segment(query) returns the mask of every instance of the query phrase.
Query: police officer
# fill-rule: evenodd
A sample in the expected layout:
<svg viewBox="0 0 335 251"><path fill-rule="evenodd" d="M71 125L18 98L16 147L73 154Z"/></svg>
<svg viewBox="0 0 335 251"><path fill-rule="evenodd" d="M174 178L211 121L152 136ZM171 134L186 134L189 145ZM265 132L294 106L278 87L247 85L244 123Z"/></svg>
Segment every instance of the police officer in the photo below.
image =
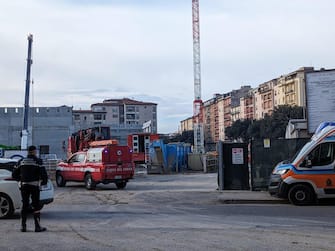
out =
<svg viewBox="0 0 335 251"><path fill-rule="evenodd" d="M40 185L44 185L47 184L48 176L45 168L41 159L36 156L36 146L29 146L28 151L28 155L19 162L18 167L14 169L12 177L21 183L21 187L20 187L22 199L22 203L21 218L22 223L21 232L27 232L26 225L27 215L32 211L34 218L35 228L35 232L41 232L46 231L46 228L40 226L40 213L41 207L39 202L40 198ZM30 198L31 200L31 207L30 204Z"/></svg>

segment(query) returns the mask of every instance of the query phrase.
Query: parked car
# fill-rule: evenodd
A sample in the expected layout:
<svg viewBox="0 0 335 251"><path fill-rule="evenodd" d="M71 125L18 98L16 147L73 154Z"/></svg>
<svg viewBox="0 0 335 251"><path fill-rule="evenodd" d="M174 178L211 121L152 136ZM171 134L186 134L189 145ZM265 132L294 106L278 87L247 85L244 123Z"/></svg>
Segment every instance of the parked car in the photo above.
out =
<svg viewBox="0 0 335 251"><path fill-rule="evenodd" d="M17 164L18 160L12 159L4 159L0 158L0 218L5 218L9 217L13 215L15 211L20 209L22 204L21 200L21 196L19 188L18 182L12 179L12 173L13 169ZM41 207L54 201L54 188L52 183L49 179L47 185L41 186L40 197L40 201Z"/></svg>

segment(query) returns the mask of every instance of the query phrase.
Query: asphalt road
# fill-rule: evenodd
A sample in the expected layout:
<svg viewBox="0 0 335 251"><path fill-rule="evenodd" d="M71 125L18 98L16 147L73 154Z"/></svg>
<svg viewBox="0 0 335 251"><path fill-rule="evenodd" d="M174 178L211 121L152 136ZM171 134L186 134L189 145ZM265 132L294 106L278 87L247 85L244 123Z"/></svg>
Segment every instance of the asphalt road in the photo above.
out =
<svg viewBox="0 0 335 251"><path fill-rule="evenodd" d="M1 234L0 250L152 250L156 251L163 250L283 250L335 250L335 205L326 204L315 206L299 207L288 204L222 204L218 198L220 194L216 189L216 174L180 174L178 175L139 175L133 180L129 182L125 190L117 190L113 184L107 185L99 185L96 191L87 191L82 184L70 183L64 188L56 188L55 202L44 208L42 216L42 224L48 228L48 232L40 233L33 232L33 220L28 221L28 233L19 233L20 221L18 213L13 219L1 220L0 228Z"/></svg>

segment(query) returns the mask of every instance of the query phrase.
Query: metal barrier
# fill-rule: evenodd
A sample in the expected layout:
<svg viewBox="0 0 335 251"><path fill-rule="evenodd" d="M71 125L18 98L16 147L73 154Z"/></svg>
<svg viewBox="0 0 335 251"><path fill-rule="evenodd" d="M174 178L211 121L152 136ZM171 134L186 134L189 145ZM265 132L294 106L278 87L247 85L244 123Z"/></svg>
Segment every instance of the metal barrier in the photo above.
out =
<svg viewBox="0 0 335 251"><path fill-rule="evenodd" d="M277 164L281 161L289 159L293 157L294 155L309 139L303 138L298 139L275 139L267 140L267 143L263 140L253 140L251 143L251 186L253 190L268 190L268 184L271 173L276 164Z"/></svg>

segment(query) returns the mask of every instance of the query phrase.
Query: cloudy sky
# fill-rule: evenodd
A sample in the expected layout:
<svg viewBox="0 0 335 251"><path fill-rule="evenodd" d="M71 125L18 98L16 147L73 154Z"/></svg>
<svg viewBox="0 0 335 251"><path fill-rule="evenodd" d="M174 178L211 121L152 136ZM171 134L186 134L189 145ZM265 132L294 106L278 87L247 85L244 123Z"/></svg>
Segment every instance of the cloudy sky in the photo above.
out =
<svg viewBox="0 0 335 251"><path fill-rule="evenodd" d="M158 104L158 133L168 133L177 131L180 121L192 115L193 90L192 35L192 0L5 0L0 0L0 73L1 79L0 106L24 106L24 96L28 32L34 35L33 47L32 86L30 106L72 106L76 109L89 109L91 104L103 101L105 99L126 97ZM335 29L334 0L200 0L201 63L202 75L202 97L204 101L212 98L214 93L225 93L244 85L255 87L264 82L304 66L335 68Z"/></svg>

